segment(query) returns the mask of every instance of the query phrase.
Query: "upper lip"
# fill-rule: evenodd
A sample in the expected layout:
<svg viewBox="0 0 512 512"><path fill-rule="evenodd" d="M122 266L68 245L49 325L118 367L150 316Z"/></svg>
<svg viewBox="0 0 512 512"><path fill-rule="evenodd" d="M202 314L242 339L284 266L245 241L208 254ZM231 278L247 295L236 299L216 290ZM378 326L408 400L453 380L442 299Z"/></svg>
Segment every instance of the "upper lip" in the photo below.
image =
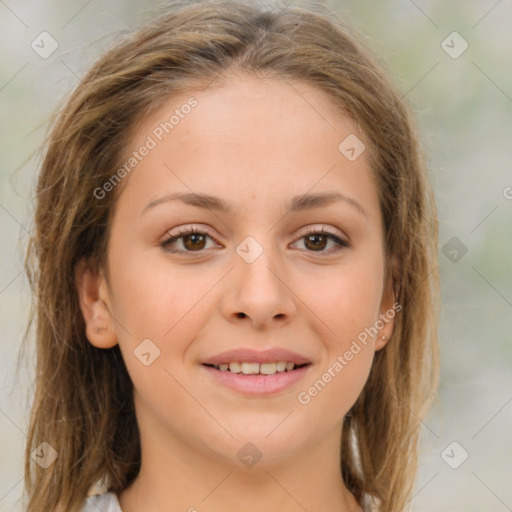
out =
<svg viewBox="0 0 512 512"><path fill-rule="evenodd" d="M282 348L276 348L260 351L248 348L240 348L223 352L205 360L202 364L218 365L223 363L238 362L247 362L266 363L282 361L292 362L298 365L306 364L311 362L308 358L292 351Z"/></svg>

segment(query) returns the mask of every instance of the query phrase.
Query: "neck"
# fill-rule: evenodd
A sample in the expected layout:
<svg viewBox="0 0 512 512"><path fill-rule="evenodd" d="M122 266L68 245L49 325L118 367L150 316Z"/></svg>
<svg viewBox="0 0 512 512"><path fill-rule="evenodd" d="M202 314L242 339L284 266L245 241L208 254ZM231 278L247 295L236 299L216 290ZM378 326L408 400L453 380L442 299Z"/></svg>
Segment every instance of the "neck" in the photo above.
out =
<svg viewBox="0 0 512 512"><path fill-rule="evenodd" d="M175 446L168 458L163 458L161 449L158 454L149 450L144 451L139 474L130 486L120 494L119 501L123 512L170 512L177 511L198 512L205 510L216 512L278 510L282 512L317 511L362 512L361 508L354 497L345 486L341 476L339 458L326 452L330 445L326 443L312 451L273 463L263 458L250 468L242 468L238 465L199 454L185 446Z"/></svg>
<svg viewBox="0 0 512 512"><path fill-rule="evenodd" d="M244 464L244 449L250 454L251 448L243 448L248 441L226 435L224 431L200 441L188 431L173 431L155 416L148 413L138 416L142 456L139 474L129 487L120 493L119 500L123 512L198 512L206 510L210 512L260 512L264 510L277 510L281 512L318 511L361 512L361 508L344 484L340 470L341 450L341 424L294 448L289 439L279 437L280 432L276 431L254 442L262 451L260 459ZM288 446L287 452L283 454L283 446Z"/></svg>

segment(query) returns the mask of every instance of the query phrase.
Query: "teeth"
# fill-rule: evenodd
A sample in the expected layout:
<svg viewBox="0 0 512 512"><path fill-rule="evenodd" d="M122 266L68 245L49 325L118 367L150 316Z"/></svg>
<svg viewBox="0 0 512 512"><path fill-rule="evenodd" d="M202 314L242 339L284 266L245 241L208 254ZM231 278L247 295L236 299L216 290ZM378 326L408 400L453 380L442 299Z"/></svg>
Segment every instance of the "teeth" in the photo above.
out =
<svg viewBox="0 0 512 512"><path fill-rule="evenodd" d="M241 362L243 363L236 362L224 363L215 366L215 368L221 371L229 371L233 373L242 373L247 375L256 374L270 375L287 371L291 371L295 368L295 364L293 362L281 361L276 362L264 363Z"/></svg>
<svg viewBox="0 0 512 512"><path fill-rule="evenodd" d="M286 370L286 364L288 364L284 361L280 361L276 363L276 368L278 372L282 372Z"/></svg>
<svg viewBox="0 0 512 512"><path fill-rule="evenodd" d="M266 375L275 374L277 370L276 365L276 363L264 363L260 364L259 372Z"/></svg>
<svg viewBox="0 0 512 512"><path fill-rule="evenodd" d="M251 363L243 362L241 365L241 369L243 374L255 374L259 373L259 367L260 367L259 363Z"/></svg>
<svg viewBox="0 0 512 512"><path fill-rule="evenodd" d="M242 371L240 363L236 362L231 362L233 363L229 363L229 370L234 373L239 373ZM220 367L219 369L221 369Z"/></svg>

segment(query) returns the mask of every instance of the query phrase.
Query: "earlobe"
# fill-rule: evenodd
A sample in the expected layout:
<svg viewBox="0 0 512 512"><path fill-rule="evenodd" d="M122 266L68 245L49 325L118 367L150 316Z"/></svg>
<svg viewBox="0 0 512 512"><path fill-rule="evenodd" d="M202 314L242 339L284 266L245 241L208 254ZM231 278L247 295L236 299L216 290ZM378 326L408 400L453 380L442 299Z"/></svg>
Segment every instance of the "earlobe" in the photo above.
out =
<svg viewBox="0 0 512 512"><path fill-rule="evenodd" d="M101 270L95 270L87 260L84 258L77 263L75 270L75 280L80 306L85 323L86 329L86 336L90 343L99 348L111 348L117 344L117 334L115 328L115 323L111 313L110 301L108 295L108 289L105 278Z"/></svg>
<svg viewBox="0 0 512 512"><path fill-rule="evenodd" d="M389 340L388 336L384 334L379 334L379 335L375 342L375 351L378 351L385 347L385 346Z"/></svg>

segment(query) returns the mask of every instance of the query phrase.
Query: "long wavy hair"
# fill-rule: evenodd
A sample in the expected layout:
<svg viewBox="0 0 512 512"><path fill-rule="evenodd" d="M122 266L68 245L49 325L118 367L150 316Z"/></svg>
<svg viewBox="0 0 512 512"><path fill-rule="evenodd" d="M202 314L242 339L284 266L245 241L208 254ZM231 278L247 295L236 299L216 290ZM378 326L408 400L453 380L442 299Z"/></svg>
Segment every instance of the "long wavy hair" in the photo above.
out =
<svg viewBox="0 0 512 512"><path fill-rule="evenodd" d="M349 27L323 10L266 2L226 0L190 0L169 2L156 17L106 51L63 102L51 121L43 149L36 190L33 234L28 243L25 264L34 299L24 343L33 327L37 355L34 394L25 451L26 512L76 512L99 481L104 489L118 494L139 474L141 455L140 440L133 402L133 386L118 347L100 350L87 341L74 278L75 265L85 256L103 266L106 257L111 217L122 186L98 200L93 192L111 178L120 165L131 132L139 120L152 113L176 94L222 84L231 71L295 81L306 81L329 94L340 115L350 116L361 128L370 142L367 152L378 189L383 220L387 270L393 256L400 262L394 278L397 301L401 306L390 341L376 355L366 385L343 422L340 470L345 484L361 504L368 504L381 512L397 512L407 505L416 479L421 423L436 396L439 376L437 329L439 302L437 254L438 224L434 196L429 184L425 158L412 111L374 57ZM57 460L46 469L35 463L31 454L45 441L59 454Z"/></svg>

